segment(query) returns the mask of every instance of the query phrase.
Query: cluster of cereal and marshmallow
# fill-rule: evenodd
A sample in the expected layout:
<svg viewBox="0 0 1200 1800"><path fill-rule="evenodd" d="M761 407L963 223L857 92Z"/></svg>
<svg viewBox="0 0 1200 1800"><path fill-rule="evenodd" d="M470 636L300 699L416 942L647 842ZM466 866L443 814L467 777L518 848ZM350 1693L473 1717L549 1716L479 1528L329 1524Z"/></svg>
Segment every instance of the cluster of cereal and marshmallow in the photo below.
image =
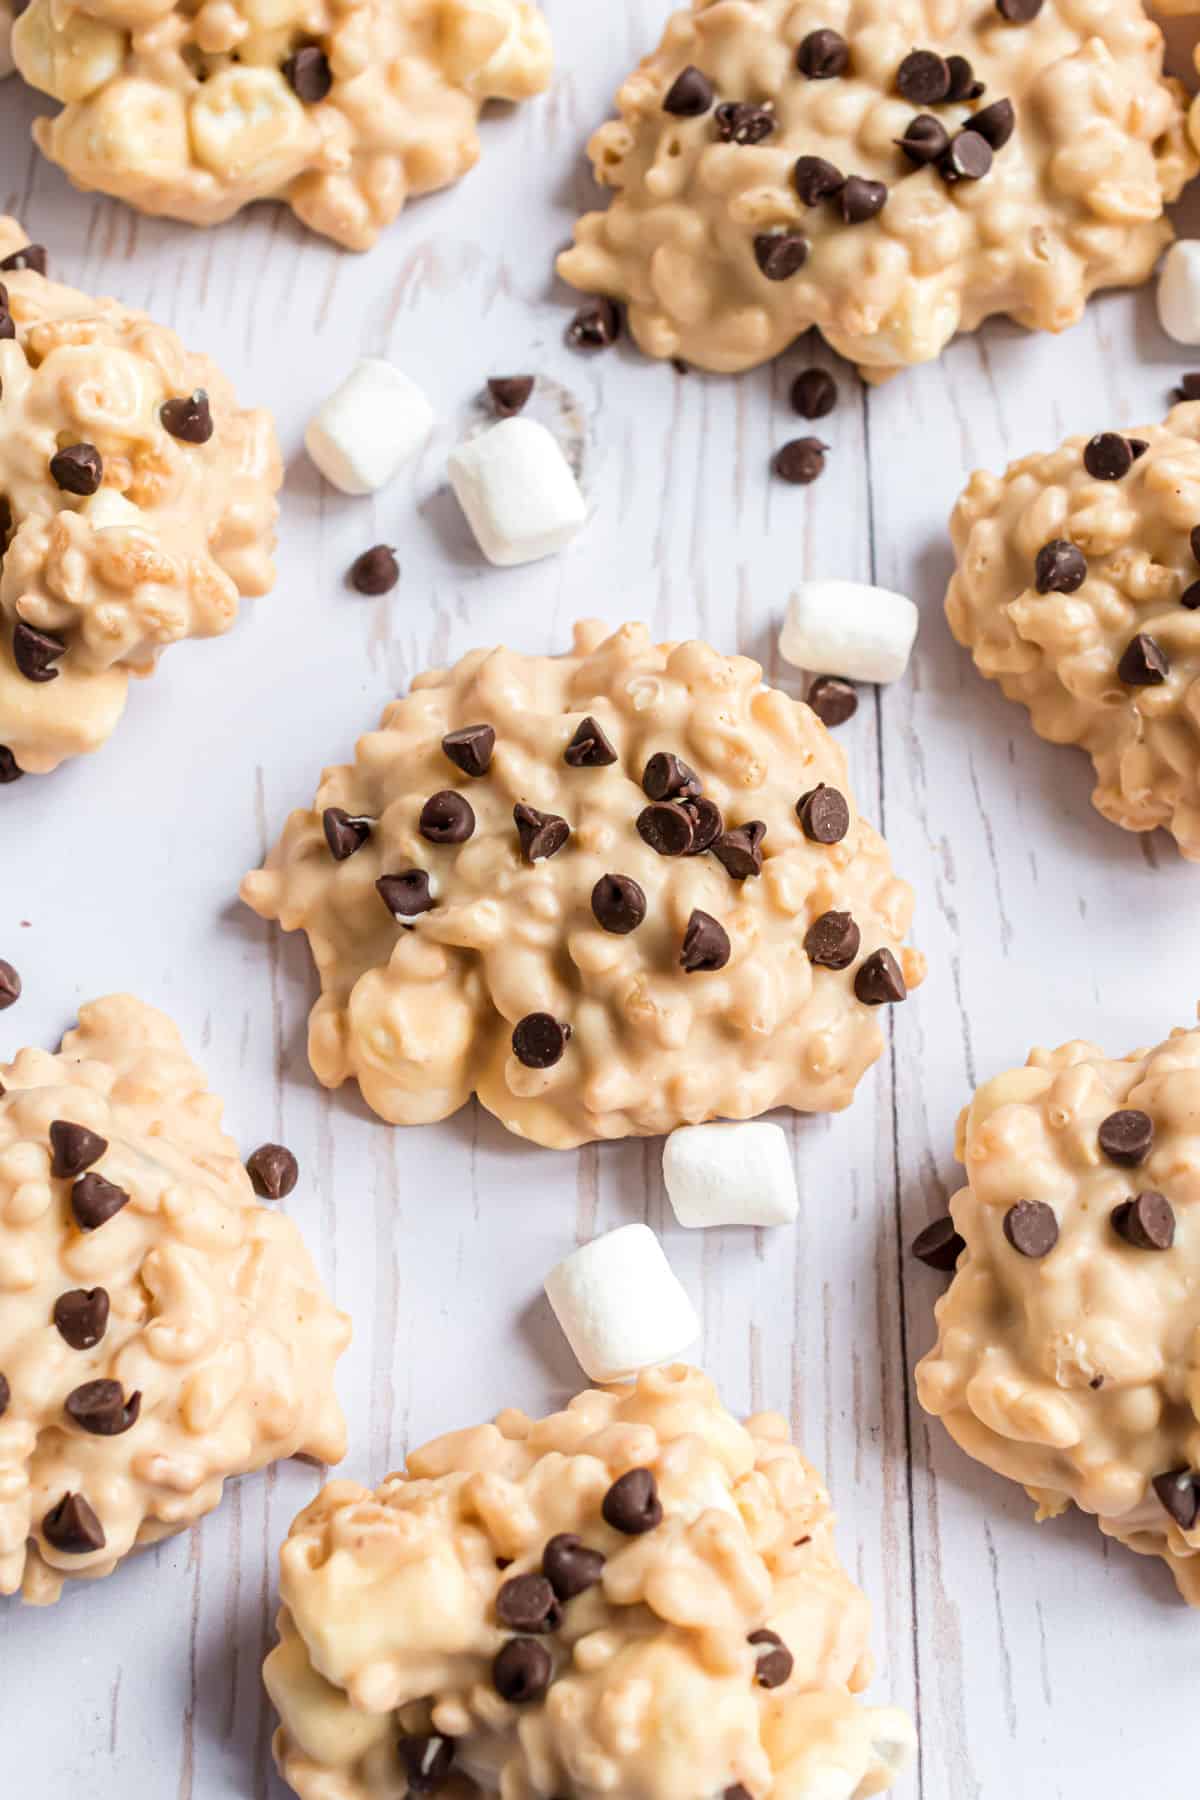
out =
<svg viewBox="0 0 1200 1800"><path fill-rule="evenodd" d="M956 1151L969 1181L951 1203L952 1220L966 1246L950 1289L937 1305L938 1343L916 1370L919 1398L970 1455L1026 1487L1042 1518L1058 1516L1070 1502L1097 1516L1101 1530L1139 1552L1164 1557L1187 1601L1200 1605L1200 1281L1200 1237L1192 1208L1200 1196L1200 1030L1176 1031L1160 1046L1113 1061L1086 1041L1033 1052L1026 1068L1001 1074L981 1087L959 1119Z"/></svg>
<svg viewBox="0 0 1200 1800"><path fill-rule="evenodd" d="M307 933L323 989L310 1017L309 1060L328 1087L354 1076L370 1106L393 1123L429 1122L454 1112L473 1092L510 1131L550 1147L664 1131L717 1116L748 1118L781 1104L812 1112L843 1108L882 1048L881 1010L924 976L924 959L900 943L911 919L912 890L893 874L884 841L855 811L843 755L810 707L762 685L760 666L694 642L655 644L641 624L612 629L592 620L576 625L574 652L554 658L483 649L421 677L358 745L355 763L326 770L313 809L293 812L263 869L246 877L241 894L259 913Z"/></svg>
<svg viewBox="0 0 1200 1800"><path fill-rule="evenodd" d="M335 1481L296 1520L281 1553L281 1642L266 1662L266 1683L283 1721L274 1741L278 1767L303 1800L378 1800L405 1791L459 1796L500 1790L508 1799L633 1800L841 1800L883 1792L908 1760L915 1740L908 1719L895 1709L866 1709L854 1697L871 1678L867 1603L837 1560L828 1495L773 1413L736 1423L700 1372L678 1365L641 1374L636 1385L578 1394L563 1411L537 1421L517 1411L429 1443L375 1491Z"/></svg>
<svg viewBox="0 0 1200 1800"><path fill-rule="evenodd" d="M233 1144L220 1128L220 1108L166 1017L125 995L86 1005L57 1055L27 1048L0 1069L0 1590L39 1604L56 1600L67 1577L104 1577L131 1550L181 1530L218 1505L225 1480L297 1453L334 1462L345 1453L345 1427L333 1388L333 1365L349 1339L349 1322L327 1298L294 1224L258 1202Z"/></svg>
<svg viewBox="0 0 1200 1800"><path fill-rule="evenodd" d="M240 410L230 383L208 358L187 351L173 333L111 300L94 300L44 277L45 255L12 220L0 220L0 755L21 770L43 774L71 755L94 750L108 738L123 712L130 675L150 675L162 648L183 638L215 636L231 628L242 595L262 595L273 582L274 526L282 467L272 421L266 412Z"/></svg>
<svg viewBox="0 0 1200 1800"><path fill-rule="evenodd" d="M1075 322L1095 289L1145 280L1172 233L1162 213L1197 165L1185 134L1182 88L1163 78L1163 39L1137 0L1050 0L1015 24L984 0L691 0L617 95L620 118L598 129L589 147L596 178L617 193L607 212L584 216L558 268L577 287L627 301L632 330L644 351L729 372L772 358L812 325L871 379L937 356L954 333L1003 312L1029 327L1058 331ZM915 48L932 56L900 71Z"/></svg>
<svg viewBox="0 0 1200 1800"><path fill-rule="evenodd" d="M33 0L12 31L14 56L24 79L64 104L62 112L33 126L38 146L82 188L99 190L147 211L206 226L226 219L253 200L282 199L310 227L352 249L367 250L411 196L453 183L474 165L479 153L476 123L485 100L522 100L546 88L552 59L545 22L532 0L288 0L265 8L251 0L79 0Z"/></svg>
<svg viewBox="0 0 1200 1800"><path fill-rule="evenodd" d="M955 637L970 649L978 669L1029 708L1035 731L1052 742L1078 744L1090 754L1098 776L1092 802L1103 815L1130 830L1171 830L1185 858L1200 859L1200 732L1196 718L1196 679L1200 673L1200 402L1176 405L1162 425L1070 439L1049 454L1026 456L998 476L977 471L957 504L950 526L958 561L945 606Z"/></svg>

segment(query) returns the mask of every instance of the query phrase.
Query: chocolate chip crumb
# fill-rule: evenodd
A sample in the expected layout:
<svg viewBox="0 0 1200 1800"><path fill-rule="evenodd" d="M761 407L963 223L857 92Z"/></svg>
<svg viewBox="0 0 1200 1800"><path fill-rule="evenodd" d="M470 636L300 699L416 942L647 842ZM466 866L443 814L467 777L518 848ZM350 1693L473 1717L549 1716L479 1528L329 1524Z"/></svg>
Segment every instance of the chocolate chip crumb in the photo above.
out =
<svg viewBox="0 0 1200 1800"><path fill-rule="evenodd" d="M1052 1208L1044 1202L1023 1200L1010 1207L1004 1216L1003 1231L1013 1249L1026 1258L1040 1261L1056 1247L1059 1235L1058 1221Z"/></svg>
<svg viewBox="0 0 1200 1800"><path fill-rule="evenodd" d="M246 1165L255 1193L261 1198L277 1201L289 1195L296 1186L299 1174L298 1162L294 1154L286 1147L275 1143L265 1143L255 1150L247 1160Z"/></svg>

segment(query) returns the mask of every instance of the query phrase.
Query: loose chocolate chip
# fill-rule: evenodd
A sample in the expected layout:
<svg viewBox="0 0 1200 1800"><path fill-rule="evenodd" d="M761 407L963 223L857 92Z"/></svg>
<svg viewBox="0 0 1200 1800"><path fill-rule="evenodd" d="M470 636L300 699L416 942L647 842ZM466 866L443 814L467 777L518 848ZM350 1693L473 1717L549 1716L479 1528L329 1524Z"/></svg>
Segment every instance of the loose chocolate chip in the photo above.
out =
<svg viewBox="0 0 1200 1800"><path fill-rule="evenodd" d="M763 860L761 846L766 834L766 824L759 820L753 820L724 832L711 846L714 857L719 861L731 878L739 882L761 875Z"/></svg>
<svg viewBox="0 0 1200 1800"><path fill-rule="evenodd" d="M13 965L5 960L0 959L0 1011L6 1010L15 1004L20 997L22 990L21 978Z"/></svg>
<svg viewBox="0 0 1200 1800"><path fill-rule="evenodd" d="M351 566L350 575L351 584L358 592L368 596L378 596L390 591L397 585L400 573L399 566L392 547L382 544L378 544L361 553Z"/></svg>
<svg viewBox="0 0 1200 1800"><path fill-rule="evenodd" d="M296 1156L286 1147L275 1143L265 1143L255 1150L247 1160L246 1165L255 1193L261 1198L277 1201L289 1195L295 1188L300 1175Z"/></svg>
<svg viewBox="0 0 1200 1800"><path fill-rule="evenodd" d="M621 319L619 308L610 297L598 297L580 306L567 329L567 341L572 347L591 350L610 347L620 337Z"/></svg>
<svg viewBox="0 0 1200 1800"><path fill-rule="evenodd" d="M928 166L938 161L949 148L950 135L943 123L931 114L919 114L910 121L902 138L895 142L911 163L918 167Z"/></svg>
<svg viewBox="0 0 1200 1800"><path fill-rule="evenodd" d="M474 811L464 796L454 790L440 790L423 805L417 828L426 840L436 844L457 845L467 841L474 833L476 822Z"/></svg>
<svg viewBox="0 0 1200 1800"><path fill-rule="evenodd" d="M560 816L540 811L523 803L519 803L514 807L513 816L524 860L531 864L551 858L563 848L571 835L568 823Z"/></svg>
<svg viewBox="0 0 1200 1800"><path fill-rule="evenodd" d="M589 716L582 720L564 751L564 762L569 766L577 768L606 767L616 763L618 759L616 750L604 730L593 717Z"/></svg>
<svg viewBox="0 0 1200 1800"><path fill-rule="evenodd" d="M862 1004L871 1006L902 1003L907 997L907 987L900 967L891 950L880 948L867 957L856 972L854 986L855 995Z"/></svg>
<svg viewBox="0 0 1200 1800"><path fill-rule="evenodd" d="M402 921L431 911L435 903L431 890L430 877L426 871L414 868L403 872L380 877L375 884L378 894L394 917Z"/></svg>
<svg viewBox="0 0 1200 1800"><path fill-rule="evenodd" d="M571 1033L570 1025L562 1024L547 1012L534 1012L523 1017L514 1028L511 1041L514 1055L523 1066L540 1070L552 1067L560 1061Z"/></svg>
<svg viewBox="0 0 1200 1800"><path fill-rule="evenodd" d="M881 212L888 198L888 192L886 184L855 175L850 175L839 190L838 203L842 218L849 226L869 221Z"/></svg>
<svg viewBox="0 0 1200 1800"><path fill-rule="evenodd" d="M549 1633L557 1630L562 1622L562 1609L551 1583L544 1575L529 1573L509 1580L500 1587L496 1597L496 1612L500 1623L510 1629L524 1633Z"/></svg>
<svg viewBox="0 0 1200 1800"><path fill-rule="evenodd" d="M1200 398L1200 371L1186 373L1181 377L1180 384L1176 392L1176 397L1183 401L1193 401Z"/></svg>
<svg viewBox="0 0 1200 1800"><path fill-rule="evenodd" d="M1122 1109L1107 1116L1100 1125L1098 1132L1099 1147L1109 1160L1122 1167L1136 1167L1145 1161L1153 1145L1154 1133L1153 1121L1145 1112L1135 1109Z"/></svg>
<svg viewBox="0 0 1200 1800"><path fill-rule="evenodd" d="M406 1780L408 1796L423 1796L437 1793L449 1779L456 1753L455 1740L440 1736L431 1735L400 1738L398 1749Z"/></svg>
<svg viewBox="0 0 1200 1800"><path fill-rule="evenodd" d="M816 919L805 934L804 947L807 956L814 965L841 971L853 962L859 951L861 940L860 930L849 913L840 911L827 911Z"/></svg>
<svg viewBox="0 0 1200 1800"><path fill-rule="evenodd" d="M602 1554L584 1546L577 1535L569 1533L557 1534L548 1541L543 1551L542 1570L559 1601L563 1603L596 1585L601 1579L606 1559Z"/></svg>
<svg viewBox="0 0 1200 1800"><path fill-rule="evenodd" d="M1138 687L1158 686L1165 682L1170 671L1169 659L1157 641L1148 633L1137 633L1127 646L1120 659L1117 670L1118 678L1127 685Z"/></svg>
<svg viewBox="0 0 1200 1800"><path fill-rule="evenodd" d="M83 1430L94 1436L110 1437L121 1435L135 1424L140 1413L141 1395L135 1392L126 1402L121 1382L115 1380L97 1379L81 1385L67 1395L64 1408L69 1418Z"/></svg>
<svg viewBox="0 0 1200 1800"><path fill-rule="evenodd" d="M67 1345L76 1350L90 1349L101 1341L106 1331L110 1308L109 1294L102 1286L90 1290L80 1289L67 1291L58 1297L53 1308L53 1322Z"/></svg>
<svg viewBox="0 0 1200 1800"><path fill-rule="evenodd" d="M505 1644L494 1659L492 1670L493 1685L504 1700L512 1704L523 1704L539 1700L550 1684L553 1667L551 1656L543 1645L529 1637L514 1637Z"/></svg>
<svg viewBox="0 0 1200 1800"><path fill-rule="evenodd" d="M26 679L34 683L43 684L57 679L60 672L54 665L66 653L66 645L62 639L54 634L37 630L23 621L18 621L13 632L13 657L19 673Z"/></svg>
<svg viewBox="0 0 1200 1800"><path fill-rule="evenodd" d="M328 807L322 812L322 826L327 845L332 856L338 862L344 861L361 849L370 836L373 822L369 817L350 815L345 809L338 807Z"/></svg>
<svg viewBox="0 0 1200 1800"><path fill-rule="evenodd" d="M28 270L46 276L48 266L47 252L44 246L36 244L28 244L0 260L0 272L18 272Z"/></svg>
<svg viewBox="0 0 1200 1800"><path fill-rule="evenodd" d="M452 763L464 773L473 778L483 778L490 768L496 740L495 730L490 724L480 723L457 729L445 735L441 742L442 751Z"/></svg>
<svg viewBox="0 0 1200 1800"><path fill-rule="evenodd" d="M691 819L693 828L693 840L686 854L691 855L701 854L713 846L724 831L724 819L719 807L710 799L703 797L682 801L683 807Z"/></svg>
<svg viewBox="0 0 1200 1800"><path fill-rule="evenodd" d="M67 1493L42 1519L42 1533L47 1543L62 1554L81 1555L88 1554L105 1548L106 1540L102 1526L91 1506L81 1494Z"/></svg>
<svg viewBox="0 0 1200 1800"><path fill-rule="evenodd" d="M976 78L971 64L968 59L958 54L951 54L946 60L950 81L947 101L953 103L976 99L985 92L985 84Z"/></svg>
<svg viewBox="0 0 1200 1800"><path fill-rule="evenodd" d="M809 79L818 80L832 79L843 75L848 68L850 57L849 45L844 37L834 29L822 28L810 32L802 41L797 50L796 61L798 70Z"/></svg>
<svg viewBox="0 0 1200 1800"><path fill-rule="evenodd" d="M17 763L12 751L6 746L0 745L0 785L8 785L22 778L24 772Z"/></svg>
<svg viewBox="0 0 1200 1800"><path fill-rule="evenodd" d="M955 1229L952 1218L948 1214L930 1223L912 1242L911 1252L914 1257L930 1268L945 1273L954 1273L959 1257L966 1248L965 1241Z"/></svg>
<svg viewBox="0 0 1200 1800"><path fill-rule="evenodd" d="M776 117L770 105L758 105L747 102L723 103L717 108L715 116L719 141L732 143L739 146L752 146L761 143L771 135L776 125Z"/></svg>
<svg viewBox="0 0 1200 1800"><path fill-rule="evenodd" d="M1189 610L1195 610L1200 607L1200 581L1196 581L1188 586L1181 595L1181 604Z"/></svg>
<svg viewBox="0 0 1200 1800"><path fill-rule="evenodd" d="M1030 23L1041 11L1043 0L995 0L996 10L1007 22L1022 24Z"/></svg>
<svg viewBox="0 0 1200 1800"><path fill-rule="evenodd" d="M102 485L103 463L98 450L89 443L78 443L63 448L51 458L49 466L51 476L60 490L84 497L94 495Z"/></svg>
<svg viewBox="0 0 1200 1800"><path fill-rule="evenodd" d="M1195 1525L1200 1508L1200 1478L1186 1466L1153 1477L1152 1486L1163 1508L1184 1532L1191 1531Z"/></svg>
<svg viewBox="0 0 1200 1800"><path fill-rule="evenodd" d="M594 917L603 929L616 935L626 935L639 927L645 918L647 905L644 891L634 879L620 874L606 874L596 882L591 895L591 907Z"/></svg>
<svg viewBox="0 0 1200 1800"><path fill-rule="evenodd" d="M770 1690L784 1685L791 1675L794 1667L794 1658L781 1638L774 1631L764 1628L749 1634L747 1642L756 1649L756 1666L755 1679L758 1686Z"/></svg>
<svg viewBox="0 0 1200 1800"><path fill-rule="evenodd" d="M533 393L536 379L532 376L489 377L487 385L494 413L500 418L514 417L522 411Z"/></svg>
<svg viewBox="0 0 1200 1800"><path fill-rule="evenodd" d="M75 1181L71 1191L70 1206L76 1222L82 1230L91 1231L101 1227L118 1213L128 1202L130 1197L123 1189L93 1171L85 1174Z"/></svg>
<svg viewBox="0 0 1200 1800"><path fill-rule="evenodd" d="M768 280L781 281L791 278L803 267L807 259L810 247L808 239L798 232L775 232L756 235L753 242L754 254L759 269Z"/></svg>
<svg viewBox="0 0 1200 1800"><path fill-rule="evenodd" d="M1143 1191L1115 1208L1111 1215L1112 1225L1119 1235L1134 1248L1150 1251L1166 1251L1172 1247L1175 1239L1175 1214L1167 1198L1158 1191Z"/></svg>
<svg viewBox="0 0 1200 1800"><path fill-rule="evenodd" d="M1122 435L1112 432L1105 432L1093 436L1084 448L1083 461L1086 472L1095 479L1109 481L1121 479L1127 474L1134 460L1129 443Z"/></svg>
<svg viewBox="0 0 1200 1800"><path fill-rule="evenodd" d="M685 932L680 957L680 965L686 973L718 971L729 963L731 952L730 941L724 927L710 915L700 909L692 909Z"/></svg>
<svg viewBox="0 0 1200 1800"><path fill-rule="evenodd" d="M969 122L971 130L986 140L994 152L1003 148L1012 137L1016 120L1015 110L1011 101L1003 97L971 115Z"/></svg>
<svg viewBox="0 0 1200 1800"><path fill-rule="evenodd" d="M823 724L830 728L836 727L846 722L855 715L858 707L858 695L852 683L841 678L826 675L818 677L811 684L806 697L807 704L816 714Z"/></svg>
<svg viewBox="0 0 1200 1800"><path fill-rule="evenodd" d="M1038 594L1054 592L1068 595L1077 592L1087 577L1087 564L1081 551L1068 540L1051 540L1038 552L1035 563L1035 583Z"/></svg>
<svg viewBox="0 0 1200 1800"><path fill-rule="evenodd" d="M669 114L682 117L696 117L707 113L713 105L714 95L712 84L702 71L690 64L683 69L673 82L663 100L663 110Z"/></svg>
<svg viewBox="0 0 1200 1800"><path fill-rule="evenodd" d="M828 446L815 437L806 437L788 441L775 454L772 465L775 472L780 478L794 485L809 485L823 473L825 465L825 456Z"/></svg>
<svg viewBox="0 0 1200 1800"><path fill-rule="evenodd" d="M1023 1200L1010 1207L1004 1217L1003 1230L1012 1248L1027 1259L1042 1259L1053 1250L1059 1239L1059 1225L1053 1209L1044 1202Z"/></svg>
<svg viewBox="0 0 1200 1800"><path fill-rule="evenodd" d="M830 845L841 841L848 833L850 822L849 807L843 795L836 789L821 783L800 798L796 804L795 811L806 836L810 841L824 845Z"/></svg>
<svg viewBox="0 0 1200 1800"><path fill-rule="evenodd" d="M188 396L169 399L160 407L160 419L166 431L178 440L194 445L203 445L211 439L214 429L209 399L205 389L196 389Z"/></svg>
<svg viewBox="0 0 1200 1800"><path fill-rule="evenodd" d="M51 1173L55 1179L73 1179L92 1166L108 1150L108 1142L97 1133L79 1124L63 1120L51 1121L48 1133L52 1152Z"/></svg>
<svg viewBox="0 0 1200 1800"><path fill-rule="evenodd" d="M643 790L649 799L657 801L695 797L701 793L701 780L682 759L673 753L660 752L651 756L644 768L642 780Z"/></svg>
<svg viewBox="0 0 1200 1800"><path fill-rule="evenodd" d="M644 1467L637 1467L628 1471L614 1482L605 1495L601 1509L604 1520L615 1530L624 1535L638 1536L656 1528L662 1522L663 1512L653 1471Z"/></svg>
<svg viewBox="0 0 1200 1800"><path fill-rule="evenodd" d="M914 48L901 62L896 79L897 88L902 97L916 105L923 106L941 103L950 95L951 75L946 61L938 53Z"/></svg>
<svg viewBox="0 0 1200 1800"><path fill-rule="evenodd" d="M333 85L333 75L326 53L319 46L304 46L286 59L282 66L283 74L297 96L306 105L318 104L327 97Z"/></svg>
<svg viewBox="0 0 1200 1800"><path fill-rule="evenodd" d="M952 139L948 149L938 165L940 175L945 182L951 185L961 180L972 181L983 179L990 171L993 163L993 151L987 139L972 129L968 128L961 131Z"/></svg>
<svg viewBox="0 0 1200 1800"><path fill-rule="evenodd" d="M800 372L793 381L790 392L791 403L794 411L800 416L810 420L826 417L834 410L838 396L837 386L831 374L823 368L811 367Z"/></svg>
<svg viewBox="0 0 1200 1800"><path fill-rule="evenodd" d="M794 187L803 204L813 207L837 194L844 185L845 178L835 165L825 159L807 154L799 158L793 167L792 178Z"/></svg>

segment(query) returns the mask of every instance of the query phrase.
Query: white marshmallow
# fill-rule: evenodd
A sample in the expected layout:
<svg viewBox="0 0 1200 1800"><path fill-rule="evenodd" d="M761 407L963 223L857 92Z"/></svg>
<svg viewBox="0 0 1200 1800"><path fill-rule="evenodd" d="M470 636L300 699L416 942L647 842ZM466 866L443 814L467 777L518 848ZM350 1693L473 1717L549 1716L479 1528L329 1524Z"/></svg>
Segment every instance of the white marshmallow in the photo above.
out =
<svg viewBox="0 0 1200 1800"><path fill-rule="evenodd" d="M797 1217L798 1201L793 1165L785 1133L779 1125L765 1121L709 1123L679 1128L669 1135L664 1146L662 1168L667 1192L679 1223L688 1228L728 1225L774 1226L791 1222Z"/></svg>
<svg viewBox="0 0 1200 1800"><path fill-rule="evenodd" d="M457 447L449 459L449 480L483 553L494 565L511 566L537 560L560 550L574 538L587 519L586 503L573 473L555 438L544 426L530 419L514 417L494 426Z"/></svg>
<svg viewBox="0 0 1200 1800"><path fill-rule="evenodd" d="M88 501L82 511L95 531L118 527L126 527L143 523L142 511L113 488L102 487Z"/></svg>
<svg viewBox="0 0 1200 1800"><path fill-rule="evenodd" d="M1160 322L1165 333L1176 341L1188 345L1200 344L1200 240L1178 240L1170 247L1162 264L1157 283L1157 306Z"/></svg>
<svg viewBox="0 0 1200 1800"><path fill-rule="evenodd" d="M420 387L401 371L382 359L362 358L341 386L327 399L312 418L305 433L305 448L324 478L346 494L363 495L377 491L391 481L402 465L416 454L427 441L436 419L432 407Z"/></svg>
<svg viewBox="0 0 1200 1800"><path fill-rule="evenodd" d="M872 683L887 683L904 674L920 620L917 607L908 598L878 587L841 580L820 580L805 583L791 597L779 642L779 652L786 661L817 674L829 674Z"/></svg>
<svg viewBox="0 0 1200 1800"><path fill-rule="evenodd" d="M544 1285L547 1298L575 1356L592 1382L614 1383L680 1356L700 1336L699 1322L689 1298L673 1272L655 1234L643 1224L632 1224L605 1234L571 1254L548 1275Z"/></svg>

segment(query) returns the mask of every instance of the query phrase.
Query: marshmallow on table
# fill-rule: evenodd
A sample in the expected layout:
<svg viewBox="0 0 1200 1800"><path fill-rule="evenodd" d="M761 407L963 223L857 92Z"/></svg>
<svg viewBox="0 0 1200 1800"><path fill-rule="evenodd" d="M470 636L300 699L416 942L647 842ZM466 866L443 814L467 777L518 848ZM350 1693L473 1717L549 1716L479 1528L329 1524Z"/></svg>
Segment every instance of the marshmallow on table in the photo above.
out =
<svg viewBox="0 0 1200 1800"><path fill-rule="evenodd" d="M516 416L494 426L460 445L449 458L449 480L483 553L494 565L511 566L543 558L565 547L587 520L585 501L570 466L553 435L540 423Z"/></svg>
<svg viewBox="0 0 1200 1800"><path fill-rule="evenodd" d="M363 495L380 490L427 441L436 417L422 389L401 371L382 359L362 358L341 386L327 399L312 418L305 433L305 449L324 477L346 494Z"/></svg>
<svg viewBox="0 0 1200 1800"><path fill-rule="evenodd" d="M544 1285L547 1298L575 1356L591 1381L603 1384L625 1380L643 1369L677 1359L700 1335L699 1322L687 1294L673 1272L655 1234L642 1224L632 1224L605 1234L571 1254L548 1275Z"/></svg>
<svg viewBox="0 0 1200 1800"><path fill-rule="evenodd" d="M786 661L817 674L830 674L871 683L885 683L898 679L905 671L918 627L918 610L910 599L879 587L840 580L818 580L805 583L792 595L779 641L780 654Z"/></svg>
<svg viewBox="0 0 1200 1800"><path fill-rule="evenodd" d="M669 1134L663 1150L663 1175L669 1199L680 1224L688 1228L727 1225L772 1226L791 1222L797 1217L798 1205L795 1177L786 1135L779 1125L763 1121L717 1122L682 1127Z"/></svg>
<svg viewBox="0 0 1200 1800"><path fill-rule="evenodd" d="M1157 283L1157 305L1160 322L1167 335L1181 343L1189 345L1200 344L1200 240L1179 240L1171 246L1163 262Z"/></svg>

